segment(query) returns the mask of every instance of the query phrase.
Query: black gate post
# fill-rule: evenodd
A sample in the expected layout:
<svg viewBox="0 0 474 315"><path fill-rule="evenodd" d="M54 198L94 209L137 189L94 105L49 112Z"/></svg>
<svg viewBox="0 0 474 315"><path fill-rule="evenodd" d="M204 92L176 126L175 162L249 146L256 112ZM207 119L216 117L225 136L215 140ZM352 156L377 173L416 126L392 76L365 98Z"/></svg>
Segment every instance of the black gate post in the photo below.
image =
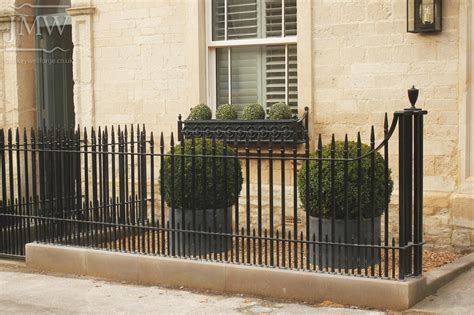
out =
<svg viewBox="0 0 474 315"><path fill-rule="evenodd" d="M406 253L405 249L408 242L407 237L407 233L406 218L408 210L407 207L407 200L409 197L407 193L408 182L407 173L409 172L411 177L411 171L408 167L409 162L408 161L406 152L408 151L407 147L411 144L411 138L408 138L407 132L407 127L411 127L408 124L407 118L410 113L406 111L401 111L396 113L399 119L399 279L404 279L406 272Z"/></svg>
<svg viewBox="0 0 474 315"><path fill-rule="evenodd" d="M423 270L422 266L423 246L423 153L423 122L424 116L428 111L415 108L416 98L414 98L412 102L414 121L414 188L413 192L414 196L414 270L413 272L415 276L421 275ZM417 92L410 92L418 94L417 90L413 88Z"/></svg>
<svg viewBox="0 0 474 315"><path fill-rule="evenodd" d="M399 278L403 280L406 275L412 274L416 276L422 274L422 255L423 233L423 117L428 112L415 107L419 91L413 87L407 91L412 107L396 113L399 119L399 228L399 242L400 246L399 257Z"/></svg>

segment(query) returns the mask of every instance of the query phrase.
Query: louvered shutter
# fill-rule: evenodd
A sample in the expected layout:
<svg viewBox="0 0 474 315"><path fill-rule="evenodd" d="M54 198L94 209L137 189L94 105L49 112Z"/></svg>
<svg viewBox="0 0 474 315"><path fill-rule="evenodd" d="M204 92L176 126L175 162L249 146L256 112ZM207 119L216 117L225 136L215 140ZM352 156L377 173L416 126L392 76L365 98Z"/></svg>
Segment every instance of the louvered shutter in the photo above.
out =
<svg viewBox="0 0 474 315"><path fill-rule="evenodd" d="M229 103L229 85L228 76L229 72L228 61L228 48L216 49L216 79L217 105Z"/></svg>
<svg viewBox="0 0 474 315"><path fill-rule="evenodd" d="M268 107L277 102L286 102L296 110L297 106L297 54L296 45L277 45L261 46L257 45L243 47L221 48L216 49L217 101L218 106L229 102L229 92L232 104L236 106L241 111L246 104L257 102ZM213 40L225 40L226 12L227 12L227 40L260 38L265 37L269 38L274 37L295 36L297 32L297 13L296 0L233 0L213 0ZM230 65L228 53L230 48ZM227 2L227 9L224 7Z"/></svg>
<svg viewBox="0 0 474 315"><path fill-rule="evenodd" d="M236 39L253 38L257 38L259 33L258 12L258 5L257 0L227 0L228 6L228 40Z"/></svg>
<svg viewBox="0 0 474 315"><path fill-rule="evenodd" d="M291 106L294 112L297 112L298 99L297 80L297 49L296 45L288 45L288 99L287 103Z"/></svg>
<svg viewBox="0 0 474 315"><path fill-rule="evenodd" d="M266 37L282 37L282 0L265 0L265 29ZM296 0L285 0L284 7L284 14L285 36L296 36L297 32L297 15Z"/></svg>
<svg viewBox="0 0 474 315"><path fill-rule="evenodd" d="M241 47L231 48L231 75L230 79L231 89L231 101L233 105L237 107L238 111L241 112L244 106L251 103L261 102L261 77L262 73L261 68L261 48L257 46L250 46L248 47ZM217 98L218 106L229 102L228 87L229 82L228 71L228 48L217 49L216 63L217 81Z"/></svg>
<svg viewBox="0 0 474 315"><path fill-rule="evenodd" d="M212 23L213 40L225 40L225 0L213 0L212 11L213 16Z"/></svg>
<svg viewBox="0 0 474 315"><path fill-rule="evenodd" d="M231 68L232 104L237 107L238 111L242 111L244 106L251 103L261 103L261 99L259 99L259 95L261 95L261 48L257 46L251 46L249 47L240 47L231 49Z"/></svg>
<svg viewBox="0 0 474 315"><path fill-rule="evenodd" d="M265 5L265 23L266 33L265 31L267 37L282 37L282 0L266 0Z"/></svg>
<svg viewBox="0 0 474 315"><path fill-rule="evenodd" d="M275 103L280 102L287 102L296 112L297 108L297 56L296 45L288 45L288 59L285 58L285 45L279 46L267 46L265 57L265 72L266 82L265 86L266 106L269 107ZM288 72L286 72L285 62L288 62ZM288 98L287 100L286 93L288 93Z"/></svg>
<svg viewBox="0 0 474 315"><path fill-rule="evenodd" d="M259 29L259 7L260 1L256 0L227 0L227 40L251 38L257 38L260 32ZM213 5L213 40L225 40L225 0L214 0Z"/></svg>
<svg viewBox="0 0 474 315"><path fill-rule="evenodd" d="M296 0L285 0L285 36L296 36L297 34L297 7Z"/></svg>

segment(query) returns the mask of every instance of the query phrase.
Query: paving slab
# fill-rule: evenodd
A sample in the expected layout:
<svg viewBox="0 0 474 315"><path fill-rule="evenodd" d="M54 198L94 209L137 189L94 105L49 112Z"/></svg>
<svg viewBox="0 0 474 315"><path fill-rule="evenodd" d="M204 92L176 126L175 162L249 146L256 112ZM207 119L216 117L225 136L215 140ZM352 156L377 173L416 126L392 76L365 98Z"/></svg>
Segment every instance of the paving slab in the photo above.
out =
<svg viewBox="0 0 474 315"><path fill-rule="evenodd" d="M178 290L152 286L140 286L121 283L114 283L80 277L66 277L62 275L47 275L33 272L23 263L1 261L0 266L0 314L24 313L31 314L85 314L89 313L100 314L116 313L121 314L137 313L182 314L366 314L383 314L383 312L335 307L329 307L269 301L247 296L235 295L216 295L205 292L190 292L186 287ZM461 314L465 315L474 314L474 267L448 284L403 314Z"/></svg>
<svg viewBox="0 0 474 315"><path fill-rule="evenodd" d="M133 314L137 313L182 314L384 314L374 311L325 307L268 301L251 297L241 296L229 296L190 292L183 288L179 290L169 289L153 286L141 286L107 282L99 280L82 278L63 277L34 273L30 272L26 269L5 268L0 266L0 314L24 313L31 314L85 314L89 313L98 314Z"/></svg>
<svg viewBox="0 0 474 315"><path fill-rule="evenodd" d="M434 294L426 298L422 301L406 312L406 314L460 314L465 315L474 314L474 267L462 274L440 289Z"/></svg>

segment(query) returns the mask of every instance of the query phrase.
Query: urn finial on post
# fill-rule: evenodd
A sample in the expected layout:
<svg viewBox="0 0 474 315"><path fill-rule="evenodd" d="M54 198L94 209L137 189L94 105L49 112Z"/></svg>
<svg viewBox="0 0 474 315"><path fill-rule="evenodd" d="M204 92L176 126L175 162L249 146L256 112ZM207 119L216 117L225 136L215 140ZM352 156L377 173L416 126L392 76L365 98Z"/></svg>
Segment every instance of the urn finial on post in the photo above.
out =
<svg viewBox="0 0 474 315"><path fill-rule="evenodd" d="M419 89L415 88L414 84L411 89L408 89L408 94L409 100L411 104L413 109L416 108L415 105L417 101L419 93Z"/></svg>

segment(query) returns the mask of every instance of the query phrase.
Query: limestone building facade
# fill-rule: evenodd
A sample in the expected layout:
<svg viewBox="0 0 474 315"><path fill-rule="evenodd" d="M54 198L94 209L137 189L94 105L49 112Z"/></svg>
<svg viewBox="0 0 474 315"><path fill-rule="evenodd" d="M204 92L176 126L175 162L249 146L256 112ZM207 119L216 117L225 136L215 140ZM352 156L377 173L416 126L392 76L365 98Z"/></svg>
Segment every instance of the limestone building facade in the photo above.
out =
<svg viewBox="0 0 474 315"><path fill-rule="evenodd" d="M40 15L37 6L61 6L56 15L65 21L71 33L72 63L64 72L70 71L70 93L60 99L72 106L74 123L83 126L99 126L117 124L145 124L150 131L176 132L178 114L186 115L190 107L199 103L206 103L214 107L229 100L243 103L253 97L263 105L282 98L301 114L305 106L310 107L310 125L312 140L321 132L325 140L333 133L340 139L347 132L353 140L358 130L368 142L370 126L374 124L380 140L385 112L391 113L408 106L406 90L414 84L420 89L419 106L429 111L425 125L425 238L427 243L464 248L474 247L474 93L474 0L443 0L442 31L436 34L422 35L407 32L407 2L403 0L284 0L227 0L237 5L253 5L258 17L255 25L232 19L219 20L219 6L224 5L224 13L233 10L225 0L58 0L40 1L0 0L0 120L3 127L32 127L50 120L56 107L46 108L40 96L48 95L48 77L37 69L38 55L33 48L38 47L38 32L28 30L25 25L31 26L37 16L52 16L47 12ZM237 69L254 61L256 91L229 91L229 68ZM278 53L285 61L283 74L284 90L272 89L268 82L272 74L267 63L278 60ZM283 6L286 12L282 22L272 22L266 14ZM238 80L248 78L243 69Z"/></svg>

